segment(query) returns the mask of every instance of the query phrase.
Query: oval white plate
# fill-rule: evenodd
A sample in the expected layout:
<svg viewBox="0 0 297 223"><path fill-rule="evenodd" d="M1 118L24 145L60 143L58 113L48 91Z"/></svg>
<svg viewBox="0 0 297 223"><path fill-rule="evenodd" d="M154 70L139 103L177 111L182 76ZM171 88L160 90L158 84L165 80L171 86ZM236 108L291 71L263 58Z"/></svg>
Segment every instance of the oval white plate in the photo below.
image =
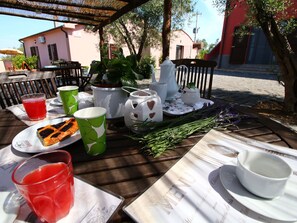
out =
<svg viewBox="0 0 297 223"><path fill-rule="evenodd" d="M177 116L182 115L201 109L205 106L210 106L214 104L214 102L208 99L200 98L200 99L196 104L192 106L184 104L184 103L181 99L180 93L178 93L176 97L170 101L165 101L165 103L163 105L163 113L169 116Z"/></svg>
<svg viewBox="0 0 297 223"><path fill-rule="evenodd" d="M49 146L43 146L43 145L37 135L37 129L41 127L45 126L49 124L56 124L63 121L70 119L68 118L58 118L56 119L50 120L46 120L42 122L36 124L25 129L14 137L12 144L13 148L21 152L30 153L35 153L48 151L58 149L69 145L81 139L81 136L79 130L69 138L66 139L56 144Z"/></svg>
<svg viewBox="0 0 297 223"><path fill-rule="evenodd" d="M297 220L297 180L293 175L286 185L285 194L282 196L271 200L262 198L255 195L246 190L240 183L236 176L235 169L236 171L236 166L229 165L225 165L220 168L220 179L224 188L228 191L229 194L233 197L240 203L246 207L257 213L267 217L273 219L281 221L288 221L292 222Z"/></svg>

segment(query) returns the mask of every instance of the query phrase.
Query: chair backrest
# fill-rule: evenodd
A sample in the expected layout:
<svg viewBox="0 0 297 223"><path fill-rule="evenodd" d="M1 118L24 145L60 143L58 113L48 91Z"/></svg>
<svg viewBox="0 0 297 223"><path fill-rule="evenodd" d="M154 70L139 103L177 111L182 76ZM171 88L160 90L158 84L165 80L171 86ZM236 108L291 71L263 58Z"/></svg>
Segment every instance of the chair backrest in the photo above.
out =
<svg viewBox="0 0 297 223"><path fill-rule="evenodd" d="M48 98L52 98L56 96L57 87L56 86L56 81L54 77L50 77L52 78L37 79L31 80L13 80L9 82L6 82L0 83L0 105L3 109L9 106L15 105L21 103L21 96L25 94L36 93L45 93L47 99Z"/></svg>
<svg viewBox="0 0 297 223"><path fill-rule="evenodd" d="M211 61L196 59L181 59L179 60L172 60L172 61L177 67L181 65L184 65L188 68L188 72L186 72L186 68L182 67L177 68L176 73L176 80L178 84L184 88L186 86L190 83L194 83L196 87L200 90L201 97L210 99L211 95L212 85L214 68L215 68L217 64L215 61Z"/></svg>
<svg viewBox="0 0 297 223"><path fill-rule="evenodd" d="M84 75L84 70L80 63L78 62L68 61L70 62L67 62L59 63L59 69L56 69L55 74L56 74L57 82L58 87L63 86L70 85L74 85L78 86L80 91L83 91L85 87L89 82L92 76L91 74L89 75Z"/></svg>

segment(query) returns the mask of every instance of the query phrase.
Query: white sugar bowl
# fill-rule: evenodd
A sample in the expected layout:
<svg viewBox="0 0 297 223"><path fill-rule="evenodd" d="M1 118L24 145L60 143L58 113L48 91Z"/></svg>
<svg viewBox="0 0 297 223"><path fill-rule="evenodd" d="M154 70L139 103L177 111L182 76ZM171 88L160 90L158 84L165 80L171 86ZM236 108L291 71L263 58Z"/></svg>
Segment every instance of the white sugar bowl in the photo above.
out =
<svg viewBox="0 0 297 223"><path fill-rule="evenodd" d="M198 88L191 88L185 87L183 91L181 96L181 100L187 105L193 105L197 103L199 101L200 97L200 93Z"/></svg>
<svg viewBox="0 0 297 223"><path fill-rule="evenodd" d="M284 192L287 182L293 172L291 168L284 160L279 157L275 155L263 152L255 151L244 151L239 153L237 160L236 175L240 182L247 190L256 195L263 198L272 199L276 197L281 196Z"/></svg>

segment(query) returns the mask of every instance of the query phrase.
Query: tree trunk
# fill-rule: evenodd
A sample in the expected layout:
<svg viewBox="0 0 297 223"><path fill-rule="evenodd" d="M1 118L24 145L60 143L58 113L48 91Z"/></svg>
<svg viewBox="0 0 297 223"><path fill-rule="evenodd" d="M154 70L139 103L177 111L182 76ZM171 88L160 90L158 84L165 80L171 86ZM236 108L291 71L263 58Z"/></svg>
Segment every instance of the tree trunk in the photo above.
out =
<svg viewBox="0 0 297 223"><path fill-rule="evenodd" d="M129 43L128 39L125 34L123 34L121 29L120 29L116 23L115 22L115 26L118 31L126 43L129 50L130 54L133 54L133 46L132 48L130 41Z"/></svg>
<svg viewBox="0 0 297 223"><path fill-rule="evenodd" d="M140 61L143 49L147 38L148 24L146 20L144 20L143 32L142 34L140 43L138 52L137 56L137 60Z"/></svg>
<svg viewBox="0 0 297 223"><path fill-rule="evenodd" d="M103 59L104 54L103 56L104 53L103 51L104 41L104 32L102 27L100 27L99 30L99 35L100 39L99 43L99 47L101 62Z"/></svg>
<svg viewBox="0 0 297 223"><path fill-rule="evenodd" d="M170 42L170 37L171 21L171 17L172 11L171 13L172 7L172 0L164 0L164 14L163 21L162 40L163 47L162 52L162 61L163 61L169 56Z"/></svg>
<svg viewBox="0 0 297 223"><path fill-rule="evenodd" d="M282 35L278 27L274 18L266 16L269 19L262 19L263 15L265 15L260 5L258 5L257 10L258 10L257 19L264 33L280 67L281 74L284 82L285 88L285 93L284 102L286 110L292 112L297 112L297 57L291 49L289 42L286 36Z"/></svg>
<svg viewBox="0 0 297 223"><path fill-rule="evenodd" d="M131 48L133 53L132 54L136 55L136 50L133 44L133 42L129 34L129 30L128 29L122 20L119 21L119 22L122 27L124 30L125 34L127 38L128 39L125 39L127 43Z"/></svg>

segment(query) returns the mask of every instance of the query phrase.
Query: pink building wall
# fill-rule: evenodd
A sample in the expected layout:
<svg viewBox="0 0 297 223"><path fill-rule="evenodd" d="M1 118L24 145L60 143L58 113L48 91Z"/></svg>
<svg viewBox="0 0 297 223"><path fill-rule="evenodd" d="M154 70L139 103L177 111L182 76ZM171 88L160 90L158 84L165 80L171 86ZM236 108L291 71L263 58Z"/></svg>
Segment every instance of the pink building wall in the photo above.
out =
<svg viewBox="0 0 297 223"><path fill-rule="evenodd" d="M170 42L170 49L169 58L172 60L178 59L176 57L176 46L178 45L183 46L183 58L187 59L190 58L195 58L198 52L197 53L197 49L193 49L193 41L192 39L185 31L181 30L175 30L177 31L173 31L172 34Z"/></svg>
<svg viewBox="0 0 297 223"><path fill-rule="evenodd" d="M67 30L69 37L70 53L70 57L74 61L79 61L82 65L87 66L91 65L92 60L100 60L99 41L99 36L98 32L84 31L84 26L82 25L77 25L76 29L69 29Z"/></svg>
<svg viewBox="0 0 297 223"><path fill-rule="evenodd" d="M48 44L56 44L59 60L72 61L76 61L80 62L82 66L89 66L93 60L100 60L99 41L99 36L98 32L85 31L83 25L71 24L64 24L64 25L46 31L22 38L21 40L24 44L25 52L26 56L31 56L30 46L38 46L41 67L51 65L48 50ZM172 31L172 35L170 43L170 59L176 59L176 46L179 45L183 46L183 53L182 58L194 58L197 54L197 49L193 49L193 42L190 36L182 30ZM148 48L144 49L143 54L145 56L151 56L155 58L157 67L159 67L159 60L162 54L162 47L160 43L160 46L155 48ZM130 55L130 53L127 46L122 45L124 55ZM112 38L108 38L108 44L115 44ZM45 38L45 43L40 42L39 39L41 36Z"/></svg>
<svg viewBox="0 0 297 223"><path fill-rule="evenodd" d="M26 56L31 56L31 52L30 47L37 46L39 51L39 55L41 67L47 66L51 64L48 51L48 44L56 44L57 48L58 56L59 60L72 61L76 61L80 62L82 66L89 66L93 60L100 60L99 43L99 37L98 33L88 32L84 32L84 26L80 25L70 24L65 24L64 26L60 26L52 29L26 37L22 38L21 40L24 44L25 52ZM45 38L45 43L40 42L39 39L41 36Z"/></svg>
<svg viewBox="0 0 297 223"><path fill-rule="evenodd" d="M191 38L185 31L181 30L175 30L177 31L172 31L170 42L169 59L172 60L178 59L176 57L176 49L177 45L183 46L184 49L182 58L195 58L198 52L197 48L193 49L193 41ZM144 55L149 55L155 58L156 60L156 66L159 67L159 61L162 55L162 47L160 43L159 47L154 48L146 49Z"/></svg>

